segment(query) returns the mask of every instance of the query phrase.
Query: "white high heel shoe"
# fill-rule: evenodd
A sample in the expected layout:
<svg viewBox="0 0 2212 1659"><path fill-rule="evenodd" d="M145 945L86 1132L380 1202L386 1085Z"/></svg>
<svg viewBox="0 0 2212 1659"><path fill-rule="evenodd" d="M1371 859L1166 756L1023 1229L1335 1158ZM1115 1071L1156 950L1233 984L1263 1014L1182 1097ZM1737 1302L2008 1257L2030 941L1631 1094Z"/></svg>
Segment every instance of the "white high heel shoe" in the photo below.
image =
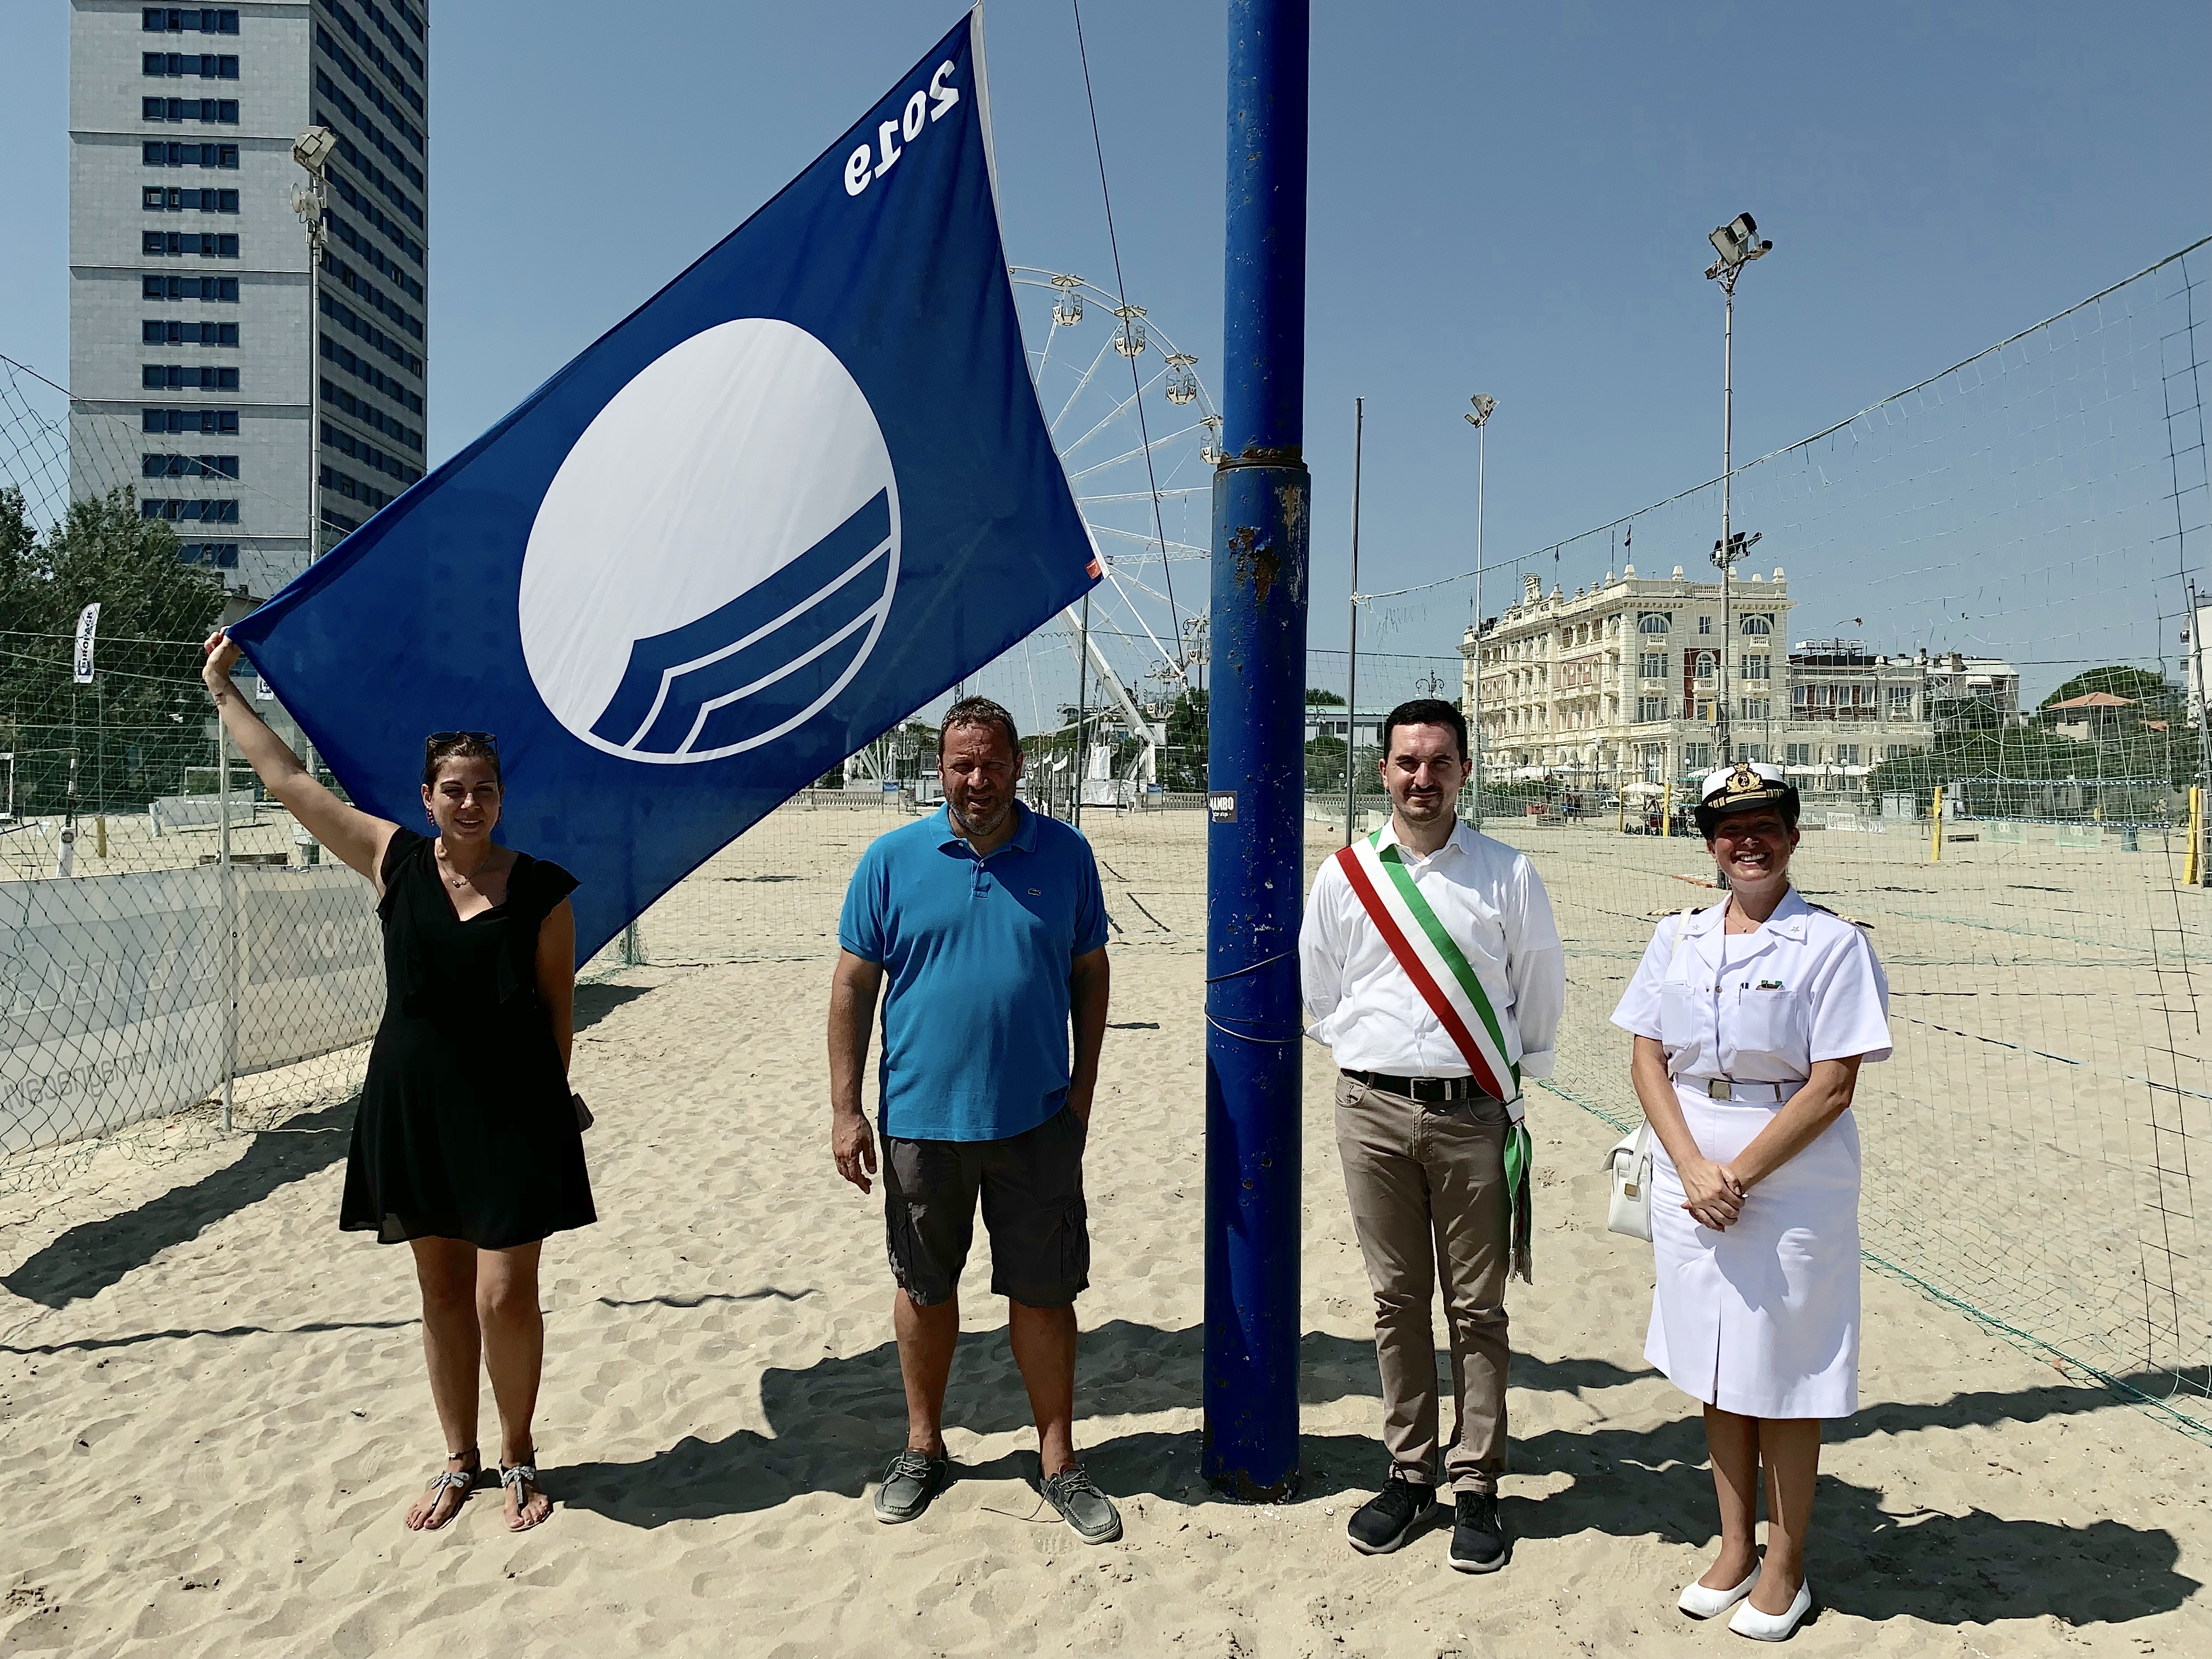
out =
<svg viewBox="0 0 2212 1659"><path fill-rule="evenodd" d="M1740 1583L1730 1589L1712 1589L1693 1581L1683 1589L1678 1603L1680 1611L1695 1619L1710 1620L1727 1612L1749 1595L1759 1575L1759 1565L1755 1564L1750 1574Z"/></svg>
<svg viewBox="0 0 2212 1659"><path fill-rule="evenodd" d="M1809 1582L1801 1582L1800 1589L1789 1608L1780 1615L1760 1613L1746 1601L1730 1619L1729 1628L1734 1633L1758 1641L1778 1642L1790 1638L1811 1608Z"/></svg>

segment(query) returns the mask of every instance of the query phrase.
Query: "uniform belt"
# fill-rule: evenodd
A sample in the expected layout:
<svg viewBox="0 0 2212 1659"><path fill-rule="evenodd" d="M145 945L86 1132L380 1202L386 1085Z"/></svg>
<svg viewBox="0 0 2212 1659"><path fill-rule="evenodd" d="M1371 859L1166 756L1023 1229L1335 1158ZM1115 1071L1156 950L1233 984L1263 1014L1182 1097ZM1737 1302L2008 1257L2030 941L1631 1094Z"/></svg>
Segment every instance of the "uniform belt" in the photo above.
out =
<svg viewBox="0 0 2212 1659"><path fill-rule="evenodd" d="M1724 1078L1709 1078L1677 1075L1673 1081L1694 1085L1712 1099L1723 1101L1770 1102L1778 1103L1785 1102L1802 1085L1802 1080L1783 1082L1762 1080L1734 1080Z"/></svg>
<svg viewBox="0 0 2212 1659"><path fill-rule="evenodd" d="M1491 1097L1475 1079L1469 1076L1446 1078L1403 1076L1346 1068L1344 1074L1364 1085L1421 1103L1447 1104Z"/></svg>

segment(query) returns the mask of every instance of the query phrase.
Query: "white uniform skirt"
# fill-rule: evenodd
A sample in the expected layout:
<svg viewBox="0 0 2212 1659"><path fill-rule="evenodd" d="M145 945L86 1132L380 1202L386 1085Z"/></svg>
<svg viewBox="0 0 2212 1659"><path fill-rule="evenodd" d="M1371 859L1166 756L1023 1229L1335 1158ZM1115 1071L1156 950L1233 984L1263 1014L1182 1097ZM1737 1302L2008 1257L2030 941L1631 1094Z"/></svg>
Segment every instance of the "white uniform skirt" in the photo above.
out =
<svg viewBox="0 0 2212 1659"><path fill-rule="evenodd" d="M1644 1355L1674 1384L1699 1401L1739 1414L1772 1419L1837 1418L1856 1411L1860 1291L1859 1194L1862 1152L1854 1117L1848 1109L1812 1144L1752 1189L1735 1223L1719 1234L1702 1227L1684 1209L1680 1173L1654 1135L1651 1212L1656 1284ZM1737 1156L1774 1117L1778 1103L1712 1101L1698 1085L1676 1085L1689 1131L1705 1158L1724 1164Z"/></svg>

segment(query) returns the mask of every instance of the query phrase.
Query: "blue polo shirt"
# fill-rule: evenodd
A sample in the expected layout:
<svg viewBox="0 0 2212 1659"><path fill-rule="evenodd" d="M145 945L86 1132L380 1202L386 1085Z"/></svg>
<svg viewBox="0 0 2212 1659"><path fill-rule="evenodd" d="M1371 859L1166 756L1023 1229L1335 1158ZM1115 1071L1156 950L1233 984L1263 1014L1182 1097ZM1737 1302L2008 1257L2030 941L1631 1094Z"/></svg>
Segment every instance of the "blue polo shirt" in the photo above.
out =
<svg viewBox="0 0 2212 1659"><path fill-rule="evenodd" d="M1018 823L1011 839L981 860L953 830L947 809L881 836L864 852L848 887L838 931L842 949L885 969L879 1123L884 1134L904 1139L974 1141L1004 1139L1036 1127L1061 1109L1070 1077L1071 963L1106 944L1108 927L1097 864L1089 843L1073 829L1016 803Z"/></svg>

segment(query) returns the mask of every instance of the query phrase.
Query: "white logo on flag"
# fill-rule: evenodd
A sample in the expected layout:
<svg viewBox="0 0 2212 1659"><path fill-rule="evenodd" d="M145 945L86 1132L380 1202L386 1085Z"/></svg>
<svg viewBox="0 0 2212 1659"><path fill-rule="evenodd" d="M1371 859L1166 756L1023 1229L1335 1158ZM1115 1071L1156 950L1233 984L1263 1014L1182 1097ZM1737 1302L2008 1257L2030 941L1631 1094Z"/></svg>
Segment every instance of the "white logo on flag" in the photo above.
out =
<svg viewBox="0 0 2212 1659"><path fill-rule="evenodd" d="M751 318L720 324L678 344L635 376L604 406L566 456L539 506L526 547L518 599L520 640L530 675L548 708L574 735L597 748L644 763L685 763L732 755L782 737L818 712L853 679L878 639L896 586L900 544L899 495L886 444L864 393L829 347L802 329L778 319Z"/></svg>

